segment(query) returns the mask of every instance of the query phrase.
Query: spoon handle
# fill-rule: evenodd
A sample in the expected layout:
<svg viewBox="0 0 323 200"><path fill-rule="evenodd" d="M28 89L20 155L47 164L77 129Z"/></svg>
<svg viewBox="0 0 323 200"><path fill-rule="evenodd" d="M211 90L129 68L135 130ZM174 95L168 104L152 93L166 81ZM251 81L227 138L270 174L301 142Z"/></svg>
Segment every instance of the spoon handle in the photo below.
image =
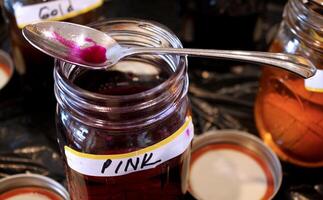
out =
<svg viewBox="0 0 323 200"><path fill-rule="evenodd" d="M179 48L167 48L145 47L132 47L127 49L124 53L127 55L140 54L147 54L145 53L154 54L168 54L187 55L197 57L203 57L223 59L243 61L260 64L268 65L273 66L290 71L291 72L299 75L304 78L308 78L314 75L316 71L316 69L311 62L307 59L301 56L289 54L281 53L258 52L254 51L242 51L220 50L197 49Z"/></svg>

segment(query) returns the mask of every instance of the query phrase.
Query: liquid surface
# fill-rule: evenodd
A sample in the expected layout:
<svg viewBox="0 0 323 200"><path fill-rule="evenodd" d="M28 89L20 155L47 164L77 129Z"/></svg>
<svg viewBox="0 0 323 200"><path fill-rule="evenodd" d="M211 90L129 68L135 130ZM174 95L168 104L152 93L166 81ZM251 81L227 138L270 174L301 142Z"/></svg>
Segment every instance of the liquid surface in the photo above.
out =
<svg viewBox="0 0 323 200"><path fill-rule="evenodd" d="M198 150L193 154L193 160L190 173L190 186L193 194L202 200L218 199L233 200L251 200L268 199L273 191L273 178L270 171L266 165L265 162L254 153L244 148L234 145L229 145L216 144L212 145L209 145Z"/></svg>
<svg viewBox="0 0 323 200"><path fill-rule="evenodd" d="M110 95L128 95L137 93L145 91L153 88L165 81L170 75L170 71L165 71L158 67L150 63L146 63L133 60L125 60L127 61L122 61L117 64L111 69L102 71L92 70L87 71L81 74L74 82L77 86L83 89L96 93Z"/></svg>

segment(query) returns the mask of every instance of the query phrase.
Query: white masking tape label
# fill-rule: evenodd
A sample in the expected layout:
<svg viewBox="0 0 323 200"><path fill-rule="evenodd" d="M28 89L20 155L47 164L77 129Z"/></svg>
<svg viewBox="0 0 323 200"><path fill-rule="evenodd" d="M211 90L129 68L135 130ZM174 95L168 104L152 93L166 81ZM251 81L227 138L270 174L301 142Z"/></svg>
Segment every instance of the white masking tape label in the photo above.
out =
<svg viewBox="0 0 323 200"><path fill-rule="evenodd" d="M36 22L47 20L62 20L73 17L85 13L102 5L104 0L55 0L52 1L41 3L30 5L23 6L21 3L17 2L13 5L16 21L19 28L23 28L25 25Z"/></svg>
<svg viewBox="0 0 323 200"><path fill-rule="evenodd" d="M305 80L305 88L310 91L315 92L323 92L323 70L321 69L317 69L316 73L313 77L306 79Z"/></svg>
<svg viewBox="0 0 323 200"><path fill-rule="evenodd" d="M156 167L162 163L167 161L181 154L189 147L194 135L194 130L191 117L188 117L182 127L170 136L163 140L151 146L130 153L106 155L98 155L83 153L74 150L69 147L65 146L65 154L67 159L67 163L69 167L78 172L85 175L92 176L106 177L119 176Z"/></svg>

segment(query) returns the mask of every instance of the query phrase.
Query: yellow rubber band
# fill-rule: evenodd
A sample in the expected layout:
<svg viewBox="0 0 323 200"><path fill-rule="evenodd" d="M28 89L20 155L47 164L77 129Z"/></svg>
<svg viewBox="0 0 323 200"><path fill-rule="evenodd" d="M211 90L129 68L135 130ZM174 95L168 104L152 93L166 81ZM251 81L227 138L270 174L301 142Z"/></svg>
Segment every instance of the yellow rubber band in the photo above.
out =
<svg viewBox="0 0 323 200"><path fill-rule="evenodd" d="M163 146L175 139L178 136L183 133L183 132L188 126L192 120L192 118L191 117L187 117L184 124L174 133L170 136L163 140L151 146L133 152L121 154L103 155L97 155L79 152L67 146L64 146L65 151L66 151L79 157L94 159L98 160L105 159L118 159L132 157L140 155L145 153L150 152Z"/></svg>

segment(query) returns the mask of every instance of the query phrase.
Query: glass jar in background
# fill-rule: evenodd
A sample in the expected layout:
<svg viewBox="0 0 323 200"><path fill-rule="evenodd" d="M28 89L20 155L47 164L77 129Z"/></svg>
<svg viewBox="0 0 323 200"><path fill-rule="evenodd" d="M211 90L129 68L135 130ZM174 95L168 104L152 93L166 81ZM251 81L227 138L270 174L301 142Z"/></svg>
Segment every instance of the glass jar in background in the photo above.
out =
<svg viewBox="0 0 323 200"><path fill-rule="evenodd" d="M285 52L293 54L299 54L304 56L311 60L318 70L315 76L309 79L304 80L294 75L282 70L271 68L264 68L260 82L260 86L256 102L255 109L256 124L261 136L282 159L301 166L312 167L323 166L323 30L323 18L322 11L323 7L312 3L305 4L300 0L290 0L287 4L285 8L282 22L277 36L270 48L270 52Z"/></svg>
<svg viewBox="0 0 323 200"><path fill-rule="evenodd" d="M22 35L21 30L24 26L30 23L46 20L62 20L82 24L86 24L95 21L99 18L101 5L103 4L103 0L32 0L4 0L4 12L7 19L10 31L11 47L11 51L16 69L16 70L23 80L23 87L26 91L26 94L32 93L32 97L37 96L37 98L33 98L33 100L38 100L43 103L46 96L49 100L54 99L52 89L53 82L52 73L53 59L37 50L33 46L29 45Z"/></svg>
<svg viewBox="0 0 323 200"><path fill-rule="evenodd" d="M189 103L187 95L188 86L187 61L185 57L170 55L139 55L126 58L107 70L91 70L73 65L57 60L54 72L55 86L55 92L58 103L57 112L57 119L58 140L64 157L69 191L73 200L86 199L86 200L115 199L182 199L187 189L187 173L190 156L190 144L194 134ZM144 21L128 20L117 20L96 24L94 27L109 34L122 45L165 47L182 48L181 44L177 37L162 25Z"/></svg>

